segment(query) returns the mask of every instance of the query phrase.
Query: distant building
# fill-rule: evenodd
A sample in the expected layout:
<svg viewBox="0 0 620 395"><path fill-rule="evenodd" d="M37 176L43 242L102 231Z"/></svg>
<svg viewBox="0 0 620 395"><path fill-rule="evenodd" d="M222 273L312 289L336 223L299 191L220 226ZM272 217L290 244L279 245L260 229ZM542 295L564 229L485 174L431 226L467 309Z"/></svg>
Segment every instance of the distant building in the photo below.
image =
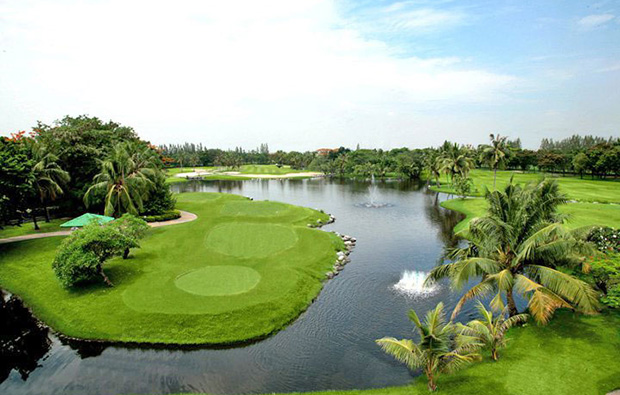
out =
<svg viewBox="0 0 620 395"><path fill-rule="evenodd" d="M322 148L316 150L316 153L321 156L326 156L333 152L338 152L338 149Z"/></svg>

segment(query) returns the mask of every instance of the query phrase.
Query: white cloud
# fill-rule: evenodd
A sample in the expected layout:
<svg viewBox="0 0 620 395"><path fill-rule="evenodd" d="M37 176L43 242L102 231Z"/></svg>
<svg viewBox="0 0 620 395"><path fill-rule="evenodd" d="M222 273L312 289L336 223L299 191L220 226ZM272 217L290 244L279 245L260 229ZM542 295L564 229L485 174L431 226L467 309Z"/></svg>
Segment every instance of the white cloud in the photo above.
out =
<svg viewBox="0 0 620 395"><path fill-rule="evenodd" d="M614 19L615 15L606 13L608 14L597 14L589 15L578 20L577 24L582 28L589 29L595 28L601 26Z"/></svg>
<svg viewBox="0 0 620 395"><path fill-rule="evenodd" d="M339 15L332 1L314 0L223 1L215 2L194 1L169 3L154 1L129 2L117 0L105 2L17 2L0 6L0 107L1 131L5 133L30 126L38 119L48 122L68 114L88 113L134 126L142 136L157 143L188 140L222 146L253 146L260 142L277 138L285 149L309 149L323 141L335 142L353 132L372 135L377 132L368 125L380 125L386 114L395 119L401 114L442 103L449 107L463 103L496 102L504 99L517 79L513 76L494 72L454 57L428 59L396 56L399 50L382 41L367 39ZM401 28L427 28L444 23L457 23L453 16L421 10L405 12L397 24ZM299 138L299 130L311 133Z"/></svg>

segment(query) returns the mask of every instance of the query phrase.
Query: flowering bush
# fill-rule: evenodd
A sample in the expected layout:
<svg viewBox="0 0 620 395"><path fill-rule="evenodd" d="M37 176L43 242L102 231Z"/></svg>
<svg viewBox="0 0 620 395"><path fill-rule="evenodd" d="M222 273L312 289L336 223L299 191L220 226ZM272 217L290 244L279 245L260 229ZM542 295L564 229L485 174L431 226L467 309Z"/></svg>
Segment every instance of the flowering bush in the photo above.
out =
<svg viewBox="0 0 620 395"><path fill-rule="evenodd" d="M594 243L599 251L606 252L620 252L620 230L609 227L597 227L592 230L588 236L588 241Z"/></svg>

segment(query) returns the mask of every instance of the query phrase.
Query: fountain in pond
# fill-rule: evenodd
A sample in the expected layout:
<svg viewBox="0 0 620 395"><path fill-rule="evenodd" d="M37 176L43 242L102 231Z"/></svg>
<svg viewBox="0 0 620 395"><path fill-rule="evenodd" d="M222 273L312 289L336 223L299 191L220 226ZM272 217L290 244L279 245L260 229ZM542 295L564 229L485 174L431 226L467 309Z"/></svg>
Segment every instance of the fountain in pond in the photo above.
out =
<svg viewBox="0 0 620 395"><path fill-rule="evenodd" d="M426 286L424 284L428 273L417 271L406 270L401 276L401 280L392 287L400 293L410 296L428 296L436 292L439 287L435 284L430 284Z"/></svg>
<svg viewBox="0 0 620 395"><path fill-rule="evenodd" d="M377 194L378 188L375 183L375 179L373 174L371 177L371 182L368 188L368 202L358 204L357 206L368 208L374 208L391 207L393 204L379 202L377 201L378 193Z"/></svg>

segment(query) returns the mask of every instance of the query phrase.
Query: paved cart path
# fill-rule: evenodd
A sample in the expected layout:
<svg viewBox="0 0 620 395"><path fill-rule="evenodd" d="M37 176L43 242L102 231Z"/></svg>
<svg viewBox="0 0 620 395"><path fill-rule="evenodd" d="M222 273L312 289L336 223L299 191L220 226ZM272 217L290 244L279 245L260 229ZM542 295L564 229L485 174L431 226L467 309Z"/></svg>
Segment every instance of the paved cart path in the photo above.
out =
<svg viewBox="0 0 620 395"><path fill-rule="evenodd" d="M26 240L36 239L49 237L64 236L71 234L72 230L64 230L60 231L40 233L31 234L0 239L0 244L4 244ZM149 226L154 227L158 227L178 224L193 221L198 217L195 214L188 212L180 210L181 217L173 220L149 223Z"/></svg>

